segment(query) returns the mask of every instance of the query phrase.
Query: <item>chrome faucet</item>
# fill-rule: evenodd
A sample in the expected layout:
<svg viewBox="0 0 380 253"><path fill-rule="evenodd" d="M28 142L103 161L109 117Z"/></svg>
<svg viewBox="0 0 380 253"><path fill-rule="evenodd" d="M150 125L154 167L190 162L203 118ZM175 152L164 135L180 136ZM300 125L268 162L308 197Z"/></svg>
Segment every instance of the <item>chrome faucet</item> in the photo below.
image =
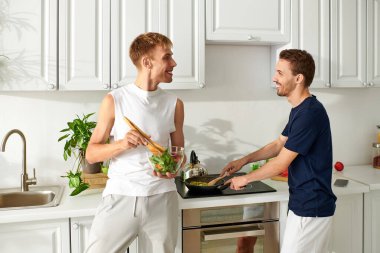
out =
<svg viewBox="0 0 380 253"><path fill-rule="evenodd" d="M17 133L22 138L23 144L23 156L22 165L21 184L21 190L22 192L30 190L29 189L29 185L34 185L38 182L35 176L35 168L33 171L33 178L29 179L28 177L26 165L26 139L24 135L21 131L17 129L13 129L6 134L3 139L1 147L1 152L5 152L5 147L8 139L12 134Z"/></svg>

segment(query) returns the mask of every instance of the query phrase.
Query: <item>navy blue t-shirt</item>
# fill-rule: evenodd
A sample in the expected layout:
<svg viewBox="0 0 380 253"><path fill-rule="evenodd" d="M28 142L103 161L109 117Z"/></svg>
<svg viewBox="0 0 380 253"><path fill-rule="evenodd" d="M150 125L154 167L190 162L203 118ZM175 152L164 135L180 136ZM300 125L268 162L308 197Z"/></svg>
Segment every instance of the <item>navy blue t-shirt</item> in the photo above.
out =
<svg viewBox="0 0 380 253"><path fill-rule="evenodd" d="M293 211L296 215L304 217L325 217L334 215L336 198L331 189L332 165L332 145L330 125L329 119L326 111L322 104L317 100L315 95L307 98L299 105L291 110L288 122L281 135L288 137L284 147L298 154L288 168L289 197L289 209Z"/></svg>

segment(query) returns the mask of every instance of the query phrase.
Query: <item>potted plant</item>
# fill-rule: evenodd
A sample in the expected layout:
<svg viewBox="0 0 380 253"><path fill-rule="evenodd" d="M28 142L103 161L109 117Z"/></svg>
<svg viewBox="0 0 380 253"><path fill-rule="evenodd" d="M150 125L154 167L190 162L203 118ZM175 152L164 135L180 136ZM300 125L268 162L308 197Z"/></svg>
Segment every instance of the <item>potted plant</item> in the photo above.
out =
<svg viewBox="0 0 380 253"><path fill-rule="evenodd" d="M101 163L88 164L85 158L86 154L86 151L92 132L96 125L96 122L92 121L89 121L89 117L90 117L95 113L91 113L80 117L77 115L77 118L70 122L67 122L68 128L63 129L59 132L66 133L57 140L59 141L66 140L63 156L65 161L73 155L75 158L74 167L78 172L80 169L85 173L91 174L100 172L101 167Z"/></svg>

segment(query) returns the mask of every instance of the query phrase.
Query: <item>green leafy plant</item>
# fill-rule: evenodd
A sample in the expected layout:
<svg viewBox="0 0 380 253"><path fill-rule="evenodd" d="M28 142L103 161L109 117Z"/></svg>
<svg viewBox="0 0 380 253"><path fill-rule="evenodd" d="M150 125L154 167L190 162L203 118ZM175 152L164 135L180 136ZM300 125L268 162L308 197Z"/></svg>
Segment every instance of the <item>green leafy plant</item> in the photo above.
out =
<svg viewBox="0 0 380 253"><path fill-rule="evenodd" d="M81 177L82 172L77 169L76 172L70 171L67 172L66 176L60 176L64 178L65 177L69 179L69 187L75 189L71 192L70 196L74 196L89 188L89 184L83 182L82 178Z"/></svg>
<svg viewBox="0 0 380 253"><path fill-rule="evenodd" d="M86 150L93 130L96 126L96 122L92 121L89 121L89 117L90 117L95 113L91 113L80 117L77 115L77 118L70 122L67 122L68 128L63 129L59 132L66 133L58 139L58 142L65 140L66 142L64 147L64 151L63 156L65 161L67 161L68 157L75 156L75 160L74 167L76 166L77 172L81 166L85 161Z"/></svg>

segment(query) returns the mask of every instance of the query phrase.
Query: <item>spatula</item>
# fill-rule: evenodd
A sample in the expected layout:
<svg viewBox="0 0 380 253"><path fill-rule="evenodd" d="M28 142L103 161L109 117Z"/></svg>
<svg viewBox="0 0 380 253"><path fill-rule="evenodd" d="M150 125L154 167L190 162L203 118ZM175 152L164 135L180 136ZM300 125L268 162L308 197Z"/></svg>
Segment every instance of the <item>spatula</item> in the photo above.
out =
<svg viewBox="0 0 380 253"><path fill-rule="evenodd" d="M207 185L209 186L213 186L214 185L220 180L228 175L227 171L225 174L214 179L210 181L209 181Z"/></svg>
<svg viewBox="0 0 380 253"><path fill-rule="evenodd" d="M124 119L129 126L133 129L139 132L147 141L148 142L147 147L154 155L157 155L163 153L166 149L159 144L155 142L143 131L136 125L130 120L126 117L124 117Z"/></svg>

